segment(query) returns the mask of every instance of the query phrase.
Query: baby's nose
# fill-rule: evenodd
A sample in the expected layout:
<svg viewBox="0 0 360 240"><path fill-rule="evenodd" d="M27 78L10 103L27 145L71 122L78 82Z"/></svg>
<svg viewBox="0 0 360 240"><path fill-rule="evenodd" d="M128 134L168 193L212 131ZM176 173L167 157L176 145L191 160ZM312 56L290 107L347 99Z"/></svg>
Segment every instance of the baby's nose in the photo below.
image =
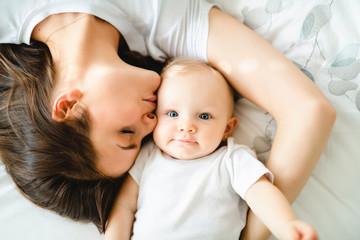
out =
<svg viewBox="0 0 360 240"><path fill-rule="evenodd" d="M194 133L196 132L196 126L190 122L186 122L182 123L179 127L179 131L181 132L185 132Z"/></svg>

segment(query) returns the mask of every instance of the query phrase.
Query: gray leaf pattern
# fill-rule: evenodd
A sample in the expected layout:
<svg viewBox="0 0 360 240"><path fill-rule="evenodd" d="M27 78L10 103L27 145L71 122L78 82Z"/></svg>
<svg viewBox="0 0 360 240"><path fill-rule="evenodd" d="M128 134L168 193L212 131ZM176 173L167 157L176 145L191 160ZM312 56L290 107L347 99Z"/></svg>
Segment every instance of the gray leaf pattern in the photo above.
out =
<svg viewBox="0 0 360 240"><path fill-rule="evenodd" d="M317 5L319 6L315 6L307 16L303 24L302 30L300 36L299 41L307 40L312 38L317 35L321 28L330 20L331 16L331 11L329 6L325 5Z"/></svg>
<svg viewBox="0 0 360 240"><path fill-rule="evenodd" d="M355 78L356 78L360 71L360 61L356 59L359 52L360 46L360 44L356 43L352 43L345 46L336 56L335 60L334 60L329 68L329 73L338 77L344 80L351 80Z"/></svg>
<svg viewBox="0 0 360 240"><path fill-rule="evenodd" d="M346 60L350 60L346 63L350 62L352 63L342 67L336 67L330 66L329 69L329 73L334 75L344 80L351 80L355 78L359 74L360 70L360 63L359 61L355 61L352 59L348 59Z"/></svg>
<svg viewBox="0 0 360 240"><path fill-rule="evenodd" d="M339 77L342 81L331 81L328 86L329 92L335 95L345 95L347 91L352 90L356 90L358 87L358 83L348 81L355 79L360 72L360 61L356 59L358 55L360 47L360 44L356 43L346 45L341 51L340 50L337 54L334 61L332 63L329 68L329 74ZM359 108L359 101L358 99L359 93L356 95L355 104L358 110Z"/></svg>
<svg viewBox="0 0 360 240"><path fill-rule="evenodd" d="M338 46L336 32L330 32L335 36L327 35L332 29L332 25L328 25L331 20L331 24L339 24L339 18L333 17L332 6L335 0L331 0L327 4L325 0L322 3L310 8L309 12L305 16L299 32L298 39L292 46L296 46L299 44L311 44L310 48L304 48L309 50L301 61L306 60L301 64L293 62L306 76L314 82L317 80L311 69L315 69L321 59L328 65L321 66L326 69L330 77L328 82L326 82L329 93L335 96L346 96L356 107L360 112L360 84L359 80L360 66L360 44L358 41L342 44L337 51L333 48ZM287 0L267 0L265 6L252 8L245 7L242 11L244 18L244 23L253 29L268 26L268 31L265 33L269 33L272 26L272 15L286 10L287 4ZM267 150L267 143L266 139L257 139L255 144L260 149ZM322 45L326 40L332 48L327 45ZM327 59L332 55L334 59ZM321 78L317 81L323 81ZM334 49L336 54L334 56ZM309 41L306 43L303 41ZM351 93L347 92L354 91Z"/></svg>
<svg viewBox="0 0 360 240"><path fill-rule="evenodd" d="M357 108L359 112L360 110L360 91L358 91L355 98L355 105Z"/></svg>
<svg viewBox="0 0 360 240"><path fill-rule="evenodd" d="M283 9L284 5L284 1L282 0L268 0L265 7L265 11L270 14L278 13L279 12Z"/></svg>
<svg viewBox="0 0 360 240"><path fill-rule="evenodd" d="M335 59L331 65L333 67L342 67L346 66L355 61L359 51L360 45L360 44L356 43L352 43L354 44L349 44L344 47L337 55Z"/></svg>
<svg viewBox="0 0 360 240"><path fill-rule="evenodd" d="M340 81L331 81L328 86L330 93L331 93L338 96L343 95L348 91L357 89L358 85L357 83L346 81L342 81L342 80Z"/></svg>
<svg viewBox="0 0 360 240"><path fill-rule="evenodd" d="M341 96L346 95L348 91L357 91L354 104L355 104L358 110L360 110L360 91L358 90L359 83L355 81L349 81L356 79L356 78L360 72L360 61L358 58L360 47L360 43L351 43L344 46L337 54L334 59L328 67L328 72L331 76L331 80L328 84L328 89L330 93L336 96ZM318 37L322 28L329 22L332 16L331 7L332 2L328 5L318 5L312 8L306 17L303 23L299 38L299 42L309 40L315 38L315 39L312 51L309 55L306 64L302 67L298 64L296 64L302 72L306 74L311 79L314 81L314 78L310 71L306 69L313 56L314 50L317 49L321 56L326 62L325 56L329 56L332 54L323 54L325 53L318 41ZM333 79L334 76L339 79ZM352 101L354 101L351 97Z"/></svg>
<svg viewBox="0 0 360 240"><path fill-rule="evenodd" d="M305 69L300 69L308 78L314 82L314 78L311 72Z"/></svg>
<svg viewBox="0 0 360 240"><path fill-rule="evenodd" d="M251 29L255 29L260 27L264 25L268 22L270 18L270 14L266 13L263 8L257 8L250 10L247 7L243 9L244 20L244 24L251 28Z"/></svg>
<svg viewBox="0 0 360 240"><path fill-rule="evenodd" d="M248 26L253 29L256 29L267 24L268 24L268 32L271 27L272 23L272 15L278 13L283 10L286 1L284 0L267 0L265 8L258 7L251 10L250 10L246 7L244 8L242 12L244 17L244 23Z"/></svg>
<svg viewBox="0 0 360 240"><path fill-rule="evenodd" d="M314 82L314 78L311 72L306 69L303 68L299 63L295 62L293 62L306 76Z"/></svg>

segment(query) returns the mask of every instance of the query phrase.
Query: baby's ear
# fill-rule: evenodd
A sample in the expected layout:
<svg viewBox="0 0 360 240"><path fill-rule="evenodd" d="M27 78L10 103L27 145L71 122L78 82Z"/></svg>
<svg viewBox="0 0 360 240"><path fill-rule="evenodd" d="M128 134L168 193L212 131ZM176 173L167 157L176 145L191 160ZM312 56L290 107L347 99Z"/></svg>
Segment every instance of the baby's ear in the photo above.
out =
<svg viewBox="0 0 360 240"><path fill-rule="evenodd" d="M69 120L74 118L76 116L77 110L76 106L79 105L81 97L82 97L82 92L78 89L72 89L70 90L65 92L59 95L55 101L53 105L52 113L52 117L55 121L60 122L65 122Z"/></svg>
<svg viewBox="0 0 360 240"><path fill-rule="evenodd" d="M230 118L228 122L223 136L223 140L225 140L230 136L237 125L238 124L238 120L236 116L235 118L234 116Z"/></svg>

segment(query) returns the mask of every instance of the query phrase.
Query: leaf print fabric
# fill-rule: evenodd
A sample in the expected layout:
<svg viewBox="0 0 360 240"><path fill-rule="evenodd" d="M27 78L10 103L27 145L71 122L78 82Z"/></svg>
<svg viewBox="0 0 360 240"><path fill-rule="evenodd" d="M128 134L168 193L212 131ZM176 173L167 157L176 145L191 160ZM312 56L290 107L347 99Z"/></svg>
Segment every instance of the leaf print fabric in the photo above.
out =
<svg viewBox="0 0 360 240"><path fill-rule="evenodd" d="M322 27L326 24L327 24L331 17L331 11L329 6L323 5L319 5L315 7L311 10L311 11L307 16L303 24L303 25L299 41L307 40L312 38L317 35L318 35Z"/></svg>

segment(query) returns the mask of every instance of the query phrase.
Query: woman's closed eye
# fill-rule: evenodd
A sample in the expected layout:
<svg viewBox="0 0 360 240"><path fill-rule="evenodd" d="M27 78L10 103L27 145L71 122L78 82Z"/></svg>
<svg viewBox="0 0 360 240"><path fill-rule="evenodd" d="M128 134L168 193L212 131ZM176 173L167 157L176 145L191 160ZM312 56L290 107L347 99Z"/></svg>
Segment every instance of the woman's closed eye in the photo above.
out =
<svg viewBox="0 0 360 240"><path fill-rule="evenodd" d="M132 130L124 129L119 131L121 132L119 133L126 134L132 134L136 133Z"/></svg>
<svg viewBox="0 0 360 240"><path fill-rule="evenodd" d="M126 128L119 131L122 136L121 138L123 142L125 138L126 139L131 139L133 134L135 134L135 131L127 128ZM123 150L129 150L136 149L138 147L137 144L132 144L134 143L129 142L129 144L126 144L122 145L116 144L116 146Z"/></svg>
<svg viewBox="0 0 360 240"><path fill-rule="evenodd" d="M123 150L128 150L137 149L138 146L136 144L132 144L125 146L123 146L116 144L116 146Z"/></svg>

